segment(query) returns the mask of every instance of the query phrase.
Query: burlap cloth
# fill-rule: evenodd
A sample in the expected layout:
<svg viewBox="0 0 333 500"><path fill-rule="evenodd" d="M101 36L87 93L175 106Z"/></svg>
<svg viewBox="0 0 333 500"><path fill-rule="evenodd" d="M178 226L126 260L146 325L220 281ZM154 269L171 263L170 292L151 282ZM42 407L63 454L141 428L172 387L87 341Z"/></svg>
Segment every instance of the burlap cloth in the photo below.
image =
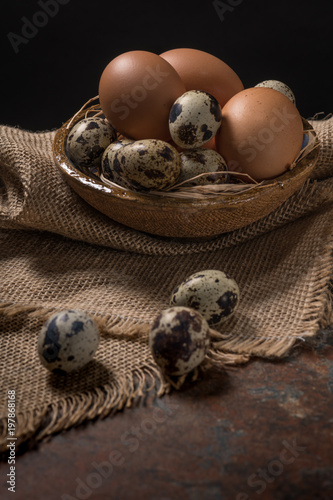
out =
<svg viewBox="0 0 333 500"><path fill-rule="evenodd" d="M236 314L225 325L213 342L207 361L221 366L246 362L251 356L282 357L297 343L316 333L319 328L332 322L330 283L332 268L333 228L333 118L311 122L321 142L320 159L311 178L295 195L269 216L247 227L205 242L182 242L151 236L119 225L92 208L70 189L52 160L52 143L55 132L34 133L6 126L0 127L0 225L1 271L0 292L1 450L5 449L7 442L7 390L15 390L16 404L16 434L18 444L32 437L37 439L98 416L104 416L124 407L153 387L160 396L171 387L162 377L152 358L147 345L149 326L156 314L167 306L172 289L191 273L210 268L225 270L235 278L241 290L241 302ZM51 374L39 363L36 346L39 328L52 312L68 307L81 309L91 314L98 322L101 329L101 342L94 360L81 371L65 376Z"/></svg>

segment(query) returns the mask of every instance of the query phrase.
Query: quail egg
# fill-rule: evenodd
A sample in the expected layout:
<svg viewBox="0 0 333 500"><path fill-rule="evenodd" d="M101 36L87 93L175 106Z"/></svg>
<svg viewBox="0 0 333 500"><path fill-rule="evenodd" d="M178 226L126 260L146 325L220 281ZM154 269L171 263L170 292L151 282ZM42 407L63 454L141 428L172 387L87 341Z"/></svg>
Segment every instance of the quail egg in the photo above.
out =
<svg viewBox="0 0 333 500"><path fill-rule="evenodd" d="M68 135L67 144L67 153L71 161L84 172L90 171L95 168L98 169L104 151L107 146L116 139L116 132L113 127L109 124L105 118L99 117L90 117L81 120L75 124Z"/></svg>
<svg viewBox="0 0 333 500"><path fill-rule="evenodd" d="M294 94L290 87L288 86L284 83L280 81L276 80L266 80L262 82L261 82L256 85L256 87L260 87L269 88L276 90L280 92L290 99L295 105L296 103L296 99Z"/></svg>
<svg viewBox="0 0 333 500"><path fill-rule="evenodd" d="M171 145L164 141L156 139L145 139L136 141L119 148L115 153L106 154L103 166L104 170L109 170L112 177L116 183L124 187L136 190L162 190L172 186L179 177L181 169L181 163L178 151ZM108 162L106 167L105 162Z"/></svg>
<svg viewBox="0 0 333 500"><path fill-rule="evenodd" d="M219 325L234 313L239 303L239 288L236 282L227 273L217 270L205 270L194 273L186 279L173 291L170 302L170 306L184 306L192 308L199 312L207 321L210 327L214 327Z"/></svg>
<svg viewBox="0 0 333 500"><path fill-rule="evenodd" d="M228 174L220 174L217 172L227 172L227 165L223 157L215 151L211 149L195 148L196 149L186 150L180 153L181 163L181 173L177 182L179 183L205 173L209 173L209 175L205 175L192 180L186 183L186 186L204 185L211 184L222 184L228 182L229 178Z"/></svg>
<svg viewBox="0 0 333 500"><path fill-rule="evenodd" d="M38 352L41 363L49 370L55 373L68 373L83 367L91 360L95 353L99 344L99 329L93 319L83 312L75 310L63 310L51 316L43 326L40 331L38 339Z"/></svg>
<svg viewBox="0 0 333 500"><path fill-rule="evenodd" d="M171 136L174 142L179 146L185 149L190 149L202 146L214 137L221 124L222 118L221 108L216 98L210 94L206 92L198 90L191 90L186 92L175 101L170 111L169 118L169 127Z"/></svg>
<svg viewBox="0 0 333 500"><path fill-rule="evenodd" d="M111 181L115 181L113 173L110 167L112 165L116 152L134 141L129 139L118 139L110 144L104 151L101 162L100 167L100 173L107 179Z"/></svg>
<svg viewBox="0 0 333 500"><path fill-rule="evenodd" d="M163 372L169 375L175 375L180 376L190 372L202 362L208 350L210 343L209 327L207 321L196 311L190 308L184 307L173 307L162 311L156 318L153 323L149 335L149 344L153 357Z"/></svg>

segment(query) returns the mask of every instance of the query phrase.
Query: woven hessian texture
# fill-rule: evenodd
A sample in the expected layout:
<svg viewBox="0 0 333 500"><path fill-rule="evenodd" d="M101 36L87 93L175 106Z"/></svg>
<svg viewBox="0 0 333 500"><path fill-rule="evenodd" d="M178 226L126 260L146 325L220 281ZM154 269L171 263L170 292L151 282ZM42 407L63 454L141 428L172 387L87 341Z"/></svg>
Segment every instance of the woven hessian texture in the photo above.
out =
<svg viewBox="0 0 333 500"><path fill-rule="evenodd" d="M332 268L333 228L333 151L332 142L333 118L311 122L321 142L320 158L312 176L305 185L276 211L250 226L205 242L184 242L147 235L117 224L92 208L69 188L52 159L52 143L54 132L33 133L10 127L0 127L0 248L1 255L0 282L0 377L1 383L0 422L1 450L5 450L7 437L7 390L16 390L16 435L19 444L32 437L38 439L89 419L107 415L127 405L153 387L160 396L171 387L161 375L150 354L147 342L150 324L159 311L167 307L172 289L191 273L205 269L221 269L233 276L240 286L241 298L239 309L213 337L213 342L206 363L225 365L246 362L251 356L270 357L283 357L295 344L332 321L330 283ZM101 342L94 359L81 371L65 377L49 373L39 362L36 346L39 330L51 313L68 307L83 310L92 315L101 327Z"/></svg>

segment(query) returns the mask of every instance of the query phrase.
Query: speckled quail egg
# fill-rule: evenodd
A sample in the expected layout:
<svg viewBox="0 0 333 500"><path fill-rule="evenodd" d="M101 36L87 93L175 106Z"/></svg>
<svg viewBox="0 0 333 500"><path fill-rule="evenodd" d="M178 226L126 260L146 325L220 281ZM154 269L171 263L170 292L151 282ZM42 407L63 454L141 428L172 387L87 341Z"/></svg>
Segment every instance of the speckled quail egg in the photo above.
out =
<svg viewBox="0 0 333 500"><path fill-rule="evenodd" d="M100 338L98 326L92 318L83 312L75 310L63 310L51 316L41 328L38 339L38 352L41 363L49 370L55 373L68 373L83 367L92 359L98 347Z"/></svg>
<svg viewBox="0 0 333 500"><path fill-rule="evenodd" d="M261 82L256 85L256 87L260 87L269 88L276 90L280 92L290 99L295 105L296 103L296 99L294 94L290 87L288 86L284 83L280 81L276 80L266 80L262 82Z"/></svg>
<svg viewBox="0 0 333 500"><path fill-rule="evenodd" d="M104 151L107 146L117 138L116 132L104 117L90 117L81 120L75 124L68 135L67 144L67 153L70 159L78 168L87 173L95 168L98 169Z"/></svg>
<svg viewBox="0 0 333 500"><path fill-rule="evenodd" d="M205 270L194 273L186 279L173 291L170 302L170 306L184 306L192 308L199 312L207 321L210 327L216 327L231 316L235 311L239 302L239 288L235 280L226 273L218 270Z"/></svg>
<svg viewBox="0 0 333 500"><path fill-rule="evenodd" d="M130 139L118 139L110 144L104 151L99 169L99 173L103 175L107 180L114 181L114 176L110 166L113 162L116 152L134 141Z"/></svg>
<svg viewBox="0 0 333 500"><path fill-rule="evenodd" d="M169 128L172 139L177 145L185 149L190 149L202 146L214 137L221 124L222 118L222 114L220 106L215 97L206 92L198 90L191 90L186 92L175 101L170 111L169 118Z"/></svg>
<svg viewBox="0 0 333 500"><path fill-rule="evenodd" d="M228 168L225 159L218 153L212 149L194 148L196 149L186 150L180 153L181 163L181 173L177 183L179 183L192 178L201 174L211 172L209 175L205 175L192 180L186 183L184 186L191 186L213 184L222 184L228 182L229 178L228 174L220 174L217 172L227 172Z"/></svg>
<svg viewBox="0 0 333 500"><path fill-rule="evenodd" d="M117 150L114 155L107 155L108 167L110 174L116 183L124 187L136 190L162 190L173 185L179 177L181 169L181 163L178 151L171 145L164 141L156 139L142 139L144 140L135 141ZM106 170L105 164L104 169Z"/></svg>
<svg viewBox="0 0 333 500"><path fill-rule="evenodd" d="M175 375L180 376L190 372L202 362L208 350L210 343L209 327L207 321L196 311L190 308L184 307L173 307L164 310L156 317L152 325L149 335L149 345L154 358L162 371L169 375Z"/></svg>

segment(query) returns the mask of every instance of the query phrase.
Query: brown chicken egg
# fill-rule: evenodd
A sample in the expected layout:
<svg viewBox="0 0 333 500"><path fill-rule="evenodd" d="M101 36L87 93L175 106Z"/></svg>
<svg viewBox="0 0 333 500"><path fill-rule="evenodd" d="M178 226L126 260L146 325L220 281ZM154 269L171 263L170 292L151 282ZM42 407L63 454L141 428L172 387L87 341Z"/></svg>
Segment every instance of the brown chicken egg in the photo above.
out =
<svg viewBox="0 0 333 500"><path fill-rule="evenodd" d="M199 90L207 92L214 96L223 107L228 100L237 93L244 89L244 87L240 79L233 69L216 56L200 50L189 48L177 48L165 52L159 55L171 64L180 76L184 83L187 91L192 90Z"/></svg>
<svg viewBox="0 0 333 500"><path fill-rule="evenodd" d="M248 174L255 180L259 181L276 177L282 174L288 170L297 157L301 149L303 137L303 123L299 112L291 100L280 92L269 88L256 87L243 90L229 100L222 110L222 124L216 136L216 143L217 151L226 159L229 171L235 171Z"/></svg>
<svg viewBox="0 0 333 500"><path fill-rule="evenodd" d="M215 143L216 139L215 136L206 143L202 146L203 148L207 149L211 149L216 151L216 141Z"/></svg>
<svg viewBox="0 0 333 500"><path fill-rule="evenodd" d="M154 139L167 140L171 138L168 125L169 112L175 100L186 91L185 86L177 72L167 61L156 54L145 51L129 51L114 58L105 68L99 81L99 97L102 110L110 123L117 131L125 136L136 140L143 139Z"/></svg>

